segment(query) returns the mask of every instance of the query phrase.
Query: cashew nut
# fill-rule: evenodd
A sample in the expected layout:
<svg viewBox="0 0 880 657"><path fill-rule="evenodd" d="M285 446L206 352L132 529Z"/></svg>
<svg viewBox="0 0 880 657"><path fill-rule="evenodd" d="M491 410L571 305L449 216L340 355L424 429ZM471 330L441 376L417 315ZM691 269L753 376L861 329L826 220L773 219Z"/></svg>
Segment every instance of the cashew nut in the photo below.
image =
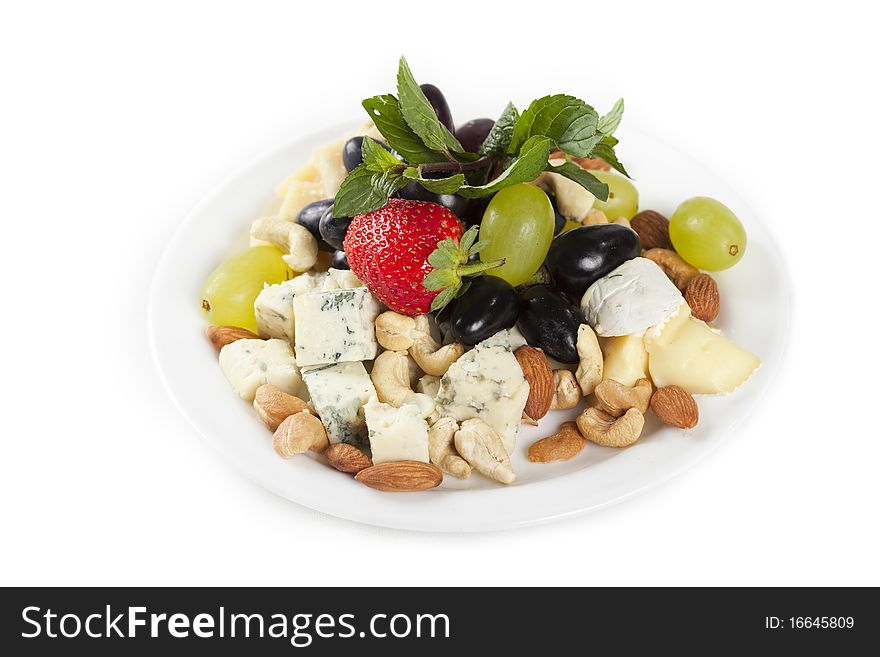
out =
<svg viewBox="0 0 880 657"><path fill-rule="evenodd" d="M625 217L621 216L611 221L611 223L625 226L626 227L632 229L630 220Z"/></svg>
<svg viewBox="0 0 880 657"><path fill-rule="evenodd" d="M462 457L475 469L486 476L505 484L512 483L515 478L510 459L500 435L480 418L474 418L463 421L459 430L455 432L454 439L455 448Z"/></svg>
<svg viewBox="0 0 880 657"><path fill-rule="evenodd" d="M269 242L288 254L282 258L294 272L305 272L312 268L317 261L318 247L317 240L305 227L295 222L283 220L277 217L263 217L256 220L251 227L250 234L252 238Z"/></svg>
<svg viewBox="0 0 880 657"><path fill-rule="evenodd" d="M435 376L441 376L445 374L451 364L457 360L465 351L464 345L458 343L454 343L441 346L431 337L427 316L423 315L415 317L415 327L412 333L413 343L409 348L409 352L421 369L427 374Z"/></svg>
<svg viewBox="0 0 880 657"><path fill-rule="evenodd" d="M559 429L557 433L539 440L531 445L528 450L528 461L544 463L571 459L581 451L586 443L574 422L565 422Z"/></svg>
<svg viewBox="0 0 880 657"><path fill-rule="evenodd" d="M599 408L592 407L587 409L575 419L577 426L584 438L601 446L610 447L625 447L637 442L644 425L644 416L636 407L628 410L621 417L616 418Z"/></svg>
<svg viewBox="0 0 880 657"><path fill-rule="evenodd" d="M653 386L648 378L640 378L633 387L625 386L612 379L605 379L595 387L594 393L601 409L615 417L619 417L632 408L638 409L642 414L646 414L653 391Z"/></svg>
<svg viewBox="0 0 880 657"><path fill-rule="evenodd" d="M286 459L309 450L323 452L329 445L327 433L325 428L321 421L307 410L303 410L286 418L278 427L273 436L273 448L279 456Z"/></svg>
<svg viewBox="0 0 880 657"><path fill-rule="evenodd" d="M581 223L584 225L596 225L609 223L607 216L603 211L593 208L585 215Z"/></svg>
<svg viewBox="0 0 880 657"><path fill-rule="evenodd" d="M370 376L376 391L379 401L386 403L398 408L404 404L416 404L422 412L422 417L428 417L434 410L434 403L432 398L427 395L413 392L410 386L409 362L405 353L390 350L382 353L375 359Z"/></svg>
<svg viewBox="0 0 880 657"><path fill-rule="evenodd" d="M642 256L651 260L658 265L681 292L685 291L691 279L700 274L700 271L685 261L674 251L667 249L657 248L653 248L643 252Z"/></svg>
<svg viewBox="0 0 880 657"><path fill-rule="evenodd" d="M459 456L454 447L454 437L459 428L457 423L452 417L443 417L436 421L429 429L428 436L429 459L444 472L460 479L467 479L471 473L471 468L466 461Z"/></svg>
<svg viewBox="0 0 880 657"><path fill-rule="evenodd" d="M581 391L575 378L574 373L569 370L555 370L553 374L554 385L555 389L550 408L552 410L564 410L573 408L577 405L581 398Z"/></svg>
<svg viewBox="0 0 880 657"><path fill-rule="evenodd" d="M412 334L416 325L415 318L390 311L379 314L375 321L376 338L380 345L386 349L394 351L407 351L413 344Z"/></svg>
<svg viewBox="0 0 880 657"><path fill-rule="evenodd" d="M603 369L603 358L596 334L588 324L582 324L578 330L576 346L579 357L579 363L575 375L584 396L591 394L598 383L602 381Z"/></svg>

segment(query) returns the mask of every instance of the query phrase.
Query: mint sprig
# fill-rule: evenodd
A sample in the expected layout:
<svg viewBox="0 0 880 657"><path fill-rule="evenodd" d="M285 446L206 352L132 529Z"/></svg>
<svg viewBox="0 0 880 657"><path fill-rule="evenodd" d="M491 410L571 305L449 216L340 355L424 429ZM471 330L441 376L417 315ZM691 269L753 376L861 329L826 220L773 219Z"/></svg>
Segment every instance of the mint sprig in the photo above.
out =
<svg viewBox="0 0 880 657"><path fill-rule="evenodd" d="M614 151L619 141L612 136L620 124L624 108L623 100L618 100L607 114L601 117L589 104L570 95L556 94L534 100L521 114L511 102L507 105L477 153L465 153L457 138L441 123L417 82L405 58L401 57L397 77L397 96L385 94L366 99L361 103L389 146L401 157L402 161L371 140L364 139L364 163L348 175L336 196L334 211L338 216L353 216L381 208L396 191L414 181L429 191L440 194L457 194L466 198L485 197L514 184L532 181L544 171L559 173L580 184L601 200L607 200L608 187L570 161L554 167L547 161L550 150L558 149L570 157L599 157L623 175L629 175Z"/></svg>

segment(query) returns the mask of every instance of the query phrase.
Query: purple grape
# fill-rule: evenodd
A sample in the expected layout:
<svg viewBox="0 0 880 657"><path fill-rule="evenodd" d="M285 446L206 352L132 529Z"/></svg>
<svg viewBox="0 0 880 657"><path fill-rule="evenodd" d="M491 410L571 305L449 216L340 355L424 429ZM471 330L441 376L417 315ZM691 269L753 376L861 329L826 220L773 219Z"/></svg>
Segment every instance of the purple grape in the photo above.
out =
<svg viewBox="0 0 880 657"><path fill-rule="evenodd" d="M477 152L485 140L495 123L494 120L487 118L477 118L462 124L456 129L455 134L465 151L470 152Z"/></svg>

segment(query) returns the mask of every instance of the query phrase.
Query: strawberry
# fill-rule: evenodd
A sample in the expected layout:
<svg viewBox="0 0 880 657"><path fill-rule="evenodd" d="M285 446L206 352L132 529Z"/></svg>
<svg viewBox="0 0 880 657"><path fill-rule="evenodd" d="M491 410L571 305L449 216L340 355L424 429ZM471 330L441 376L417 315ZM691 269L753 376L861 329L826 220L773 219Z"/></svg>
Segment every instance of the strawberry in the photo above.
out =
<svg viewBox="0 0 880 657"><path fill-rule="evenodd" d="M344 248L351 270L363 281L374 296L391 309L401 314L418 315L442 308L463 290L461 278L504 263L468 263L468 258L479 250L483 244L474 244L477 233L476 226L463 236L463 227L455 215L445 207L435 203L402 199L391 199L386 206L369 213L355 216L349 226L344 239Z"/></svg>

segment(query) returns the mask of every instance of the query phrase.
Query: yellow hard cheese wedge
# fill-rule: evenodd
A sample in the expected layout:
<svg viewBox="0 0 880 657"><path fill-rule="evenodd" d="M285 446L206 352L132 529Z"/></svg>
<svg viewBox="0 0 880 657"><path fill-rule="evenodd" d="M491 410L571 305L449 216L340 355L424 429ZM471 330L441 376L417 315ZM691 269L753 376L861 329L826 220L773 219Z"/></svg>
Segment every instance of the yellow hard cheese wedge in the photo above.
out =
<svg viewBox="0 0 880 657"><path fill-rule="evenodd" d="M657 387L676 385L693 394L726 394L732 392L749 378L760 365L760 360L752 354L736 346L722 335L712 330L706 323L691 316L689 307L684 302L679 312L664 325L648 331L644 340L649 358L649 369L652 380Z"/></svg>
<svg viewBox="0 0 880 657"><path fill-rule="evenodd" d="M648 377L648 356L642 335L630 335L617 337L599 338L604 360L603 379L612 379L626 386L632 387L639 379Z"/></svg>

